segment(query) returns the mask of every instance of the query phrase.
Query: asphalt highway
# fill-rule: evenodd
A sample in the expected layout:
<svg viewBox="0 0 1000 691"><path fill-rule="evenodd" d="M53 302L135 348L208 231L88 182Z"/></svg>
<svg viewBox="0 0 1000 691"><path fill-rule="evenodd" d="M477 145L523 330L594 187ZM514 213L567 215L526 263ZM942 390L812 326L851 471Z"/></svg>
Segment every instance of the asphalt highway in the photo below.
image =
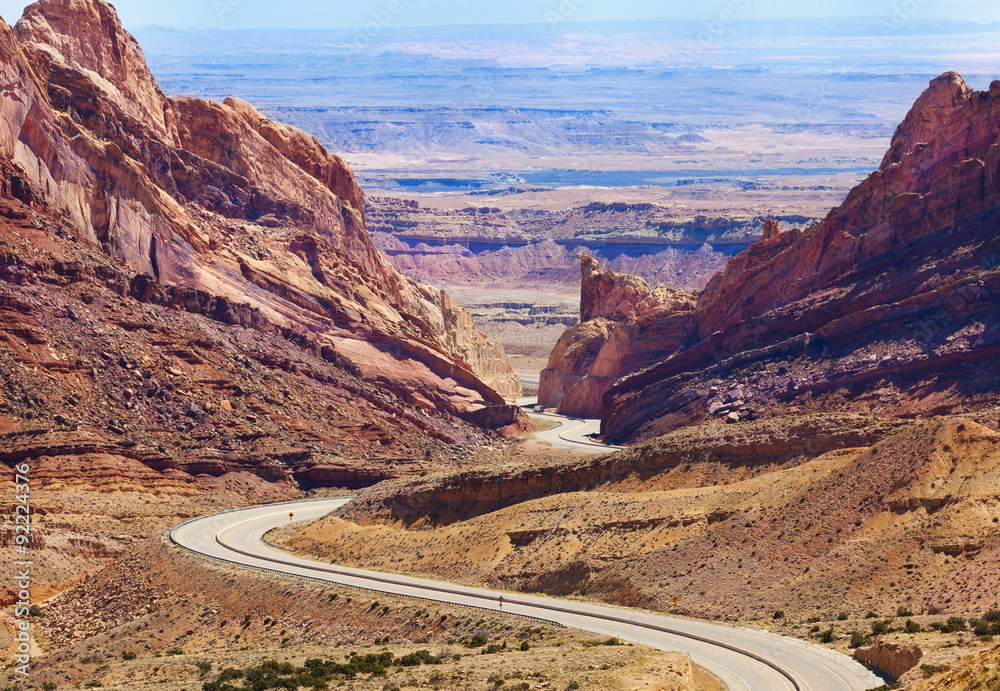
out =
<svg viewBox="0 0 1000 691"><path fill-rule="evenodd" d="M560 415L545 413L536 413L532 410L538 401L536 397L524 397L516 399L517 405L523 408L530 418L555 421L559 423L559 426L535 434L535 438L549 443L558 448L582 451L589 453L606 453L624 448L619 446L608 445L593 439L591 435L599 434L601 421L597 419L573 418Z"/></svg>
<svg viewBox="0 0 1000 691"><path fill-rule="evenodd" d="M315 520L349 502L349 498L264 505L192 519L174 528L170 537L177 545L204 556L245 566L390 594L497 611L542 620L659 649L686 651L698 664L721 679L730 691L862 691L884 683L851 658L822 647L763 632L648 612L561 599L462 586L440 581L350 568L307 559L267 545L262 537L275 526Z"/></svg>

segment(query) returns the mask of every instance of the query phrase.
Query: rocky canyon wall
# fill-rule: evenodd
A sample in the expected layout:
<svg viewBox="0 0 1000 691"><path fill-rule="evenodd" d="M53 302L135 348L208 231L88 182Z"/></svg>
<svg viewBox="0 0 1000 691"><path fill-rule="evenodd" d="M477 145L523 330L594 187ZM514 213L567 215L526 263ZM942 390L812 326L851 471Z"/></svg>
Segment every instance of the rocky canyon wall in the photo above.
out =
<svg viewBox="0 0 1000 691"><path fill-rule="evenodd" d="M603 393L621 376L646 361L665 357L679 348L695 333L694 309L696 293L659 286L654 290L640 277L603 270L598 262L589 256L580 259L582 277L580 324L566 331L557 344L540 378L539 403L548 407L556 407L561 414L590 418L601 417Z"/></svg>
<svg viewBox="0 0 1000 691"><path fill-rule="evenodd" d="M695 310L638 314L604 328L589 326L588 345L555 352L549 369L572 386L552 384L548 396L579 385L569 378L609 376L599 405L592 394L585 408L589 414L601 412L604 432L611 441L643 440L688 425L717 419L731 422L800 412L847 411L913 417L996 406L1000 382L1000 246L995 231L1000 220L1000 80L985 93L971 90L957 73L935 78L893 136L892 145L878 169L821 222L803 229L782 230L770 224L759 242L729 261L698 297ZM656 334L657 347L649 348L647 336ZM575 352L587 354L575 359L565 354Z"/></svg>
<svg viewBox="0 0 1000 691"><path fill-rule="evenodd" d="M122 27L112 7L99 0L45 0L29 6L15 28L0 27L0 41L8 91L0 106L3 122L0 144L40 203L65 214L80 236L133 269L164 283L197 289L257 308L273 323L308 335L318 346L334 350L368 375L392 388L396 369L402 393L416 389L424 401L460 414L503 403L503 397L519 394L519 382L506 364L502 348L479 332L467 316L440 294L403 278L373 245L366 230L362 195L347 164L324 149L314 137L261 116L250 104L233 98L221 103L164 95L147 68L139 45Z"/></svg>

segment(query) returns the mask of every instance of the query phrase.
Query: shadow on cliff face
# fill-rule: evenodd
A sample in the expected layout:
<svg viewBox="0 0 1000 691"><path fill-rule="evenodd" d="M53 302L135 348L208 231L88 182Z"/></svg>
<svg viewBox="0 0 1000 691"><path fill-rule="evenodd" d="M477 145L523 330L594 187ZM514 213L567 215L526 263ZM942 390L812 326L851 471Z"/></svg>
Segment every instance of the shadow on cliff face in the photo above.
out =
<svg viewBox="0 0 1000 691"><path fill-rule="evenodd" d="M586 559L573 561L558 568L529 578L518 577L518 589L524 592L539 592L551 595L566 596L576 595L603 602L627 607L640 608L650 606L655 599L634 586L628 578L608 574L602 565L593 563Z"/></svg>
<svg viewBox="0 0 1000 691"><path fill-rule="evenodd" d="M827 414L780 420L766 420L735 426L704 426L681 429L633 448L611 454L572 459L513 463L495 467L480 467L456 470L427 477L402 478L368 489L341 510L340 515L359 524L379 523L396 524L412 528L450 525L535 499L564 493L606 490L610 487L626 487L631 491L649 491L706 486L759 476L778 469L796 466L832 450L868 446L909 426L908 421L852 415Z"/></svg>

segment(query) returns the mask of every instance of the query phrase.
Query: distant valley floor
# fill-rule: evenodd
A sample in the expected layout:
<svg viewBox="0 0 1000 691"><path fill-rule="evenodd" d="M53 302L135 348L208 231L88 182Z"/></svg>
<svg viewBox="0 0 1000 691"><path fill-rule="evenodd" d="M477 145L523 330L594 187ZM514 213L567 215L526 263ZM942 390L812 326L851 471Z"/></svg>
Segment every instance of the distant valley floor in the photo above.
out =
<svg viewBox="0 0 1000 691"><path fill-rule="evenodd" d="M786 228L807 226L841 201L849 185L842 175L826 184L798 179L776 181L770 190L717 181L666 188L568 188L500 193L366 190L368 226L376 245L410 278L443 288L471 313L482 330L503 344L517 372L541 372L559 336L580 319L580 256L595 256L610 270L637 275L652 284L698 290L734 256L759 238L763 221L775 217Z"/></svg>

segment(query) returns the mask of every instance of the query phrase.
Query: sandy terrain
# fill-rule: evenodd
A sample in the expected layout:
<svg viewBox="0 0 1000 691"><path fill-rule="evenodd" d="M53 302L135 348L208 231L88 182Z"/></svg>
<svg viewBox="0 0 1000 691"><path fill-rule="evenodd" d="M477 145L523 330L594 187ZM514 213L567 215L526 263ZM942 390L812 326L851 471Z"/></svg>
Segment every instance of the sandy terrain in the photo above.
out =
<svg viewBox="0 0 1000 691"><path fill-rule="evenodd" d="M244 669L271 660L301 665L309 658L346 662L351 654L392 652L397 658L423 649L442 659L442 664L389 668L387 677L365 674L337 684L340 688L370 690L412 686L436 688L477 689L500 686L499 679L518 689L563 689L575 680L581 689L659 689L663 691L716 691L718 684L709 674L693 669L687 656L626 645L605 645L605 640L531 620L493 615L466 608L422 604L408 600L260 574L208 562L183 553L159 536L133 549L131 553L69 591L42 603L34 634L44 653L33 662L32 683L55 684L55 688L99 687L124 691L152 688L176 691L198 691L227 667ZM9 670L0 674L0 685L13 680ZM0 644L9 645L9 636L2 631ZM478 634L486 643L476 646L472 640Z"/></svg>
<svg viewBox="0 0 1000 691"><path fill-rule="evenodd" d="M872 634L870 611L901 628L908 617L924 628L951 616L980 617L989 609L999 609L1000 573L995 562L1000 545L1000 456L996 450L1000 434L970 421L950 420L913 424L872 447L838 449L817 456L756 467L753 460L728 464L670 461L660 473L638 473L583 492L555 493L464 520L415 530L387 525L359 525L331 516L285 539L286 544L321 557L377 569L434 575L516 590L581 596L609 602L671 611L671 597L678 596L680 613L753 622L810 638L832 628L832 644L847 651L852 631ZM965 633L898 633L903 641L919 643L934 664L952 664L987 642ZM895 617L900 606L913 610L911 615ZM772 618L777 609L785 613L782 620Z"/></svg>

